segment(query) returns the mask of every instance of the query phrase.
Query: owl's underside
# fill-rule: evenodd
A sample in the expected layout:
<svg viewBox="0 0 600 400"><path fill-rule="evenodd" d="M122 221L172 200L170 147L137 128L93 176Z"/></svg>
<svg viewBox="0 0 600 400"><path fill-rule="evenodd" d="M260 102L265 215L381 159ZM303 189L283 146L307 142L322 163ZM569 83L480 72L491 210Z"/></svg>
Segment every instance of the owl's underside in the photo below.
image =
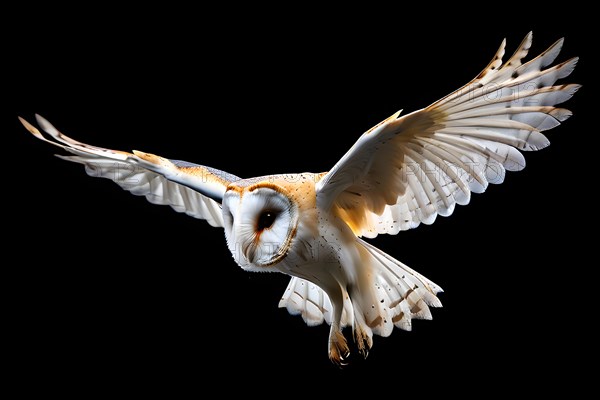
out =
<svg viewBox="0 0 600 400"><path fill-rule="evenodd" d="M345 326L351 326L358 349L366 355L371 347L373 333L383 336L390 335L394 326L410 331L412 318L431 319L429 306L440 307L441 303L435 294L442 290L431 281L359 238L348 225L340 207L324 210L318 207L316 187L323 174L304 173L262 177L230 183L222 201L225 231L228 245L238 265L250 271L278 271L293 276L280 302L280 307L285 307L293 314L301 314L309 326L324 322L330 323L329 354L333 362L340 363L351 353L341 330ZM275 217L268 228L260 227L267 214Z"/></svg>
<svg viewBox="0 0 600 400"><path fill-rule="evenodd" d="M442 306L436 294L442 291L439 286L362 239L414 228L421 223L432 224L438 215L449 216L457 204L468 204L471 192L482 193L489 183L502 183L506 170L523 170L526 161L520 151L538 150L550 144L541 131L555 127L572 115L569 110L553 107L569 99L580 86L572 84L554 86L556 81L569 75L577 62L576 58L551 67L562 46L562 39L530 62L523 63L533 40L530 32L504 65L504 42L489 65L467 85L425 108L401 117L398 112L366 132L329 172L276 175L245 179L208 167L137 151L131 153L100 148L76 141L62 134L40 116L37 123L53 140L45 138L36 127L21 120L33 135L72 154L60 158L84 164L89 175L111 179L123 188L156 204L168 204L176 210L224 228L229 249L238 264L248 271L276 271L290 274L292 278L279 304L293 314L300 314L308 325L330 323L329 356L334 363L343 363L350 352L342 330L345 326L351 327L357 349L366 356L373 343L372 335L389 336L395 327L410 331L412 319L431 319L430 307Z"/></svg>

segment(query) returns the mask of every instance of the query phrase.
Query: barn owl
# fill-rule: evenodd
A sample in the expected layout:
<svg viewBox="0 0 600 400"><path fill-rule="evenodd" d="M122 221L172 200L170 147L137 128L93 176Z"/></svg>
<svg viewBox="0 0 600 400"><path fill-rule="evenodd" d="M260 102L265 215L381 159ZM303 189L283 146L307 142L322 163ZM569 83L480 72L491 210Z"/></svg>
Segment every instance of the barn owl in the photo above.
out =
<svg viewBox="0 0 600 400"><path fill-rule="evenodd" d="M555 127L571 116L571 111L553 106L569 99L580 87L574 84L554 85L557 80L568 76L576 65L577 57L551 67L563 44L562 38L537 57L524 62L533 40L530 32L504 65L505 40L485 69L465 86L424 108L402 116L399 111L367 131L328 172L279 174L246 179L209 167L138 151L126 152L97 147L77 141L61 133L42 117L36 115L37 124L46 135L25 120L19 119L31 134L71 154L57 157L84 165L88 175L110 179L129 192L146 197L151 203L169 205L174 209L224 229L227 245L238 265L246 271L276 271L292 276L279 304L293 314L299 314L309 326L329 323L328 354L333 363L344 364L350 354L349 338L353 337L355 349L365 357L373 344L373 335L389 336L395 327L411 331L412 319L432 319L430 307L439 307L441 287L365 240L381 234L395 234L425 224L432 224L438 216L451 216L456 205L469 203L471 193L483 193L488 185L503 183L506 171L520 171L526 166L521 151L540 150L550 143L541 132ZM351 334L345 336L341 330L351 327Z"/></svg>

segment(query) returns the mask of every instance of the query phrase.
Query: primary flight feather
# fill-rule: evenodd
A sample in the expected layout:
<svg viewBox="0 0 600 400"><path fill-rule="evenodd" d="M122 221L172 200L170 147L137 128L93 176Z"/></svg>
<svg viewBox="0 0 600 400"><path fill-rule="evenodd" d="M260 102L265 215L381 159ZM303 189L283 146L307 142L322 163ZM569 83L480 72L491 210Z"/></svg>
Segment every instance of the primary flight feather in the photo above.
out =
<svg viewBox="0 0 600 400"><path fill-rule="evenodd" d="M70 154L59 158L84 164L88 175L111 179L130 193L144 196L153 204L163 204L224 229L228 247L237 263L248 271L279 271L292 277L279 304L293 314L300 314L308 325L317 325L324 321L331 325L328 344L329 358L336 363L344 363L351 351L341 328L349 326L359 352L366 356L373 343L372 335L389 336L395 327L410 331L413 319L431 319L430 307L440 307L439 286L394 258L361 239L417 227L421 223L432 224L438 216L450 216L457 204L468 204L471 193L483 193L489 183L503 183L506 171L519 171L525 167L525 160L520 151L540 150L550 143L541 132L555 127L572 115L569 111L555 106L569 99L580 87L574 84L555 85L557 80L567 77L575 68L577 57L551 67L563 44L562 38L540 55L524 63L533 38L530 32L511 57L503 65L504 41L488 66L471 82L427 107L403 116L398 112L366 132L329 172L274 175L245 179L208 167L137 151L125 152L91 146L67 137L40 116L36 116L38 125L50 138L45 137L36 127L21 119L24 126L36 137L61 148Z"/></svg>

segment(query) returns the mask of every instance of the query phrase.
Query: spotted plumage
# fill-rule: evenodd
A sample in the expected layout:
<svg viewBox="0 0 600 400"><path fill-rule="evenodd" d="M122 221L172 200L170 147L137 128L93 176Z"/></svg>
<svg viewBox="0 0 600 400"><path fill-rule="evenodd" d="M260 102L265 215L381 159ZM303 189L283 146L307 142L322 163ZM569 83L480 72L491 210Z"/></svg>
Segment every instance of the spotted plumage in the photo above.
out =
<svg viewBox="0 0 600 400"><path fill-rule="evenodd" d="M555 106L569 99L580 87L573 84L554 85L557 80L567 77L575 68L576 58L551 67L563 44L561 39L536 58L524 63L533 36L529 33L504 65L504 41L490 63L473 81L427 107L403 116L399 111L366 132L329 172L274 175L245 179L208 167L137 151L125 152L101 148L78 142L61 133L43 118L36 116L38 124L49 136L49 140L35 127L21 118L23 125L36 137L61 148L71 154L59 158L83 164L88 175L111 179L131 193L144 196L152 203L169 205L174 209L224 229L228 247L238 265L249 271L275 271L290 275L291 279L279 303L291 313L300 315L308 325L331 324L328 345L329 358L336 363L344 363L351 351L342 328L350 327L358 351L366 356L373 343L373 335L389 336L395 327L411 331L413 319L432 319L430 307L440 307L440 287L404 264L362 239L391 234L434 222L438 215L449 216L457 204L468 204L471 193L482 193L490 183L502 183L506 172L524 169L525 160L521 152L545 148L550 143L541 132L555 127L572 115L569 111Z"/></svg>

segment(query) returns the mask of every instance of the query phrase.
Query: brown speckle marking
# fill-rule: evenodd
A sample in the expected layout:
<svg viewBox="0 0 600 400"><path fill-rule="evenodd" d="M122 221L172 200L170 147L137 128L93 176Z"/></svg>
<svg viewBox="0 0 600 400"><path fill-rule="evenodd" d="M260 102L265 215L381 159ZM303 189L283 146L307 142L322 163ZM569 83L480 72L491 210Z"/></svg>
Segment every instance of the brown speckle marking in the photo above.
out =
<svg viewBox="0 0 600 400"><path fill-rule="evenodd" d="M416 304L410 309L411 313L416 314L420 311L421 311L420 305Z"/></svg>
<svg viewBox="0 0 600 400"><path fill-rule="evenodd" d="M372 321L366 324L371 328L374 328L380 325L381 325L382 320L383 320L381 316L378 316Z"/></svg>
<svg viewBox="0 0 600 400"><path fill-rule="evenodd" d="M402 320L404 316L404 312L400 312L397 316L393 317L392 320L393 323L397 323L398 321Z"/></svg>

